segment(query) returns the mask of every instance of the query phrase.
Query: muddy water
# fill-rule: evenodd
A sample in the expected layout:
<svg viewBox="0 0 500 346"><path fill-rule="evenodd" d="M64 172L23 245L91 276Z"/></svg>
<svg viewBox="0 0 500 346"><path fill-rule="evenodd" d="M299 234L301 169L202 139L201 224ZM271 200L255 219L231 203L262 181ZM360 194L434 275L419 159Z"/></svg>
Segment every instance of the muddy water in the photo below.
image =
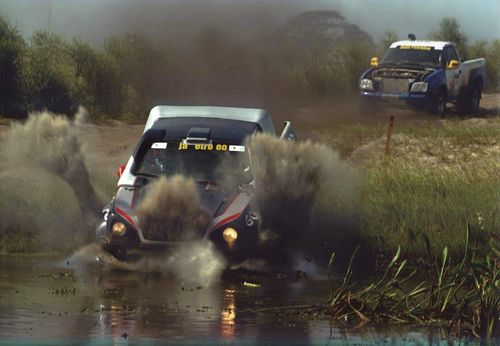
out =
<svg viewBox="0 0 500 346"><path fill-rule="evenodd" d="M47 257L0 257L0 345L29 345L34 344L59 345L63 344L100 345L114 345L200 343L229 344L254 343L303 344L317 343L322 344L354 343L369 344L373 342L406 343L411 344L425 342L436 338L431 331L416 332L414 328L355 328L332 324L324 320L305 320L287 316L280 316L254 310L268 307L301 304L321 304L328 293L328 284L322 280L307 278L284 280L267 275L261 277L253 275L253 281L262 283L258 288L243 284L243 280L248 278L233 273L211 287L184 284L174 277L152 273L112 271L97 265L69 266L59 258Z"/></svg>

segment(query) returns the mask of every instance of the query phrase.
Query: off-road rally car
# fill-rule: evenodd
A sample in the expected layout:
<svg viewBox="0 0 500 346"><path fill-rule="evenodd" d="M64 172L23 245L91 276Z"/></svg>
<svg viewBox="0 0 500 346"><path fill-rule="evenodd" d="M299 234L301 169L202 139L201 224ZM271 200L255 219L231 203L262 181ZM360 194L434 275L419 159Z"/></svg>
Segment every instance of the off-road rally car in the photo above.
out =
<svg viewBox="0 0 500 346"><path fill-rule="evenodd" d="M483 87L486 80L485 59L478 59L462 62L458 52L453 43L441 41L416 41L414 35L410 34L409 40L393 42L380 63L377 57L373 57L370 63L372 67L363 73L359 79L360 97L360 111L364 113L369 112L378 106L406 104L427 109L437 115L444 116L449 102L457 104L468 114L473 114L478 112Z"/></svg>
<svg viewBox="0 0 500 346"><path fill-rule="evenodd" d="M229 260L238 261L251 256L256 248L261 220L252 203L255 187L250 150L245 144L248 137L259 132L277 136L270 114L260 109L217 107L156 106L151 110L141 138L126 166L120 166L117 191L110 204L102 210L103 220L96 229L97 242L107 251L119 259L125 259L131 253L157 249L162 251L169 248L178 246L179 242L168 238L168 230L161 234L142 228L136 212L143 199L151 192L149 187L154 186L153 182L163 176L167 178L178 174L190 178L196 184L200 205L210 216L211 220L207 228L201 231L196 238L210 240ZM286 122L280 139L287 140L294 140L295 134L290 122ZM220 162L230 160L230 169L219 169ZM232 183L227 184L224 174L231 174Z"/></svg>

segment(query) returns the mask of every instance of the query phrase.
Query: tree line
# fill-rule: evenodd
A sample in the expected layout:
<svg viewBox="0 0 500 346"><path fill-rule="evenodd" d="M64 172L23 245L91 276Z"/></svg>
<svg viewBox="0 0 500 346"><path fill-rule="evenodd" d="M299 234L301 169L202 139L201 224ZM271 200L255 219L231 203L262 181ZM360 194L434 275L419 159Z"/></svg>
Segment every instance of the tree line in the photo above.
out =
<svg viewBox="0 0 500 346"><path fill-rule="evenodd" d="M288 103L303 104L319 98L332 98L355 92L360 73L367 68L370 56L383 52L388 45L398 39L394 31L388 31L377 45L371 39L341 40L332 44L321 42L304 46L287 36L274 34L264 35L250 42L244 42L217 28L206 28L189 47L183 47L167 42L154 41L143 35L125 34L109 38L98 48L79 38L68 40L57 34L46 31L37 31L27 40L6 18L0 17L0 115L23 118L31 111L46 109L59 113L73 114L79 105L84 105L94 115L119 119L144 118L152 105L160 103L210 103L248 105L261 105L283 99ZM444 18L437 29L429 34L430 38L454 41L464 58L486 57L490 90L500 90L500 40L470 42L454 18Z"/></svg>

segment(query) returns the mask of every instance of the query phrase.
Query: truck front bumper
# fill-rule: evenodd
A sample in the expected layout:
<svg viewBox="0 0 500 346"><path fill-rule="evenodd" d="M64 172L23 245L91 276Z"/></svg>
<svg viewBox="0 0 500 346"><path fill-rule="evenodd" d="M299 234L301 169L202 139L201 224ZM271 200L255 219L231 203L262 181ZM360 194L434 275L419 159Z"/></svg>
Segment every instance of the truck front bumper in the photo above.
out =
<svg viewBox="0 0 500 346"><path fill-rule="evenodd" d="M431 99L428 93L385 93L381 92L361 91L360 95L363 102L370 102L381 103L389 105L399 106L407 104L414 106L427 106L431 104Z"/></svg>

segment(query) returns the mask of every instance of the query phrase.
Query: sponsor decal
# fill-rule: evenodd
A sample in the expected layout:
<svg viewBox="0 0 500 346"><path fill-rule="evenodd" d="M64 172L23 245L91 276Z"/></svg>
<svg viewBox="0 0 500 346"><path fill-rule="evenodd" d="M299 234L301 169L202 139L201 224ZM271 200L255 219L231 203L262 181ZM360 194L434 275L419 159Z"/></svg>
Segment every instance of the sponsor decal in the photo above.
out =
<svg viewBox="0 0 500 346"><path fill-rule="evenodd" d="M165 142L156 142L151 145L151 149L166 149L167 147L167 143Z"/></svg>
<svg viewBox="0 0 500 346"><path fill-rule="evenodd" d="M245 152L245 147L243 146L238 145L218 144L201 144L189 145L186 143L180 142L178 148L178 150L190 150L213 151L217 151L228 152L226 151L235 152Z"/></svg>
<svg viewBox="0 0 500 346"><path fill-rule="evenodd" d="M229 147L229 151L241 152L245 152L245 148L244 146L236 145L230 145Z"/></svg>
<svg viewBox="0 0 500 346"><path fill-rule="evenodd" d="M424 46L406 45L402 45L398 47L401 49L410 50L420 50L429 51L435 49L432 47L428 46Z"/></svg>

